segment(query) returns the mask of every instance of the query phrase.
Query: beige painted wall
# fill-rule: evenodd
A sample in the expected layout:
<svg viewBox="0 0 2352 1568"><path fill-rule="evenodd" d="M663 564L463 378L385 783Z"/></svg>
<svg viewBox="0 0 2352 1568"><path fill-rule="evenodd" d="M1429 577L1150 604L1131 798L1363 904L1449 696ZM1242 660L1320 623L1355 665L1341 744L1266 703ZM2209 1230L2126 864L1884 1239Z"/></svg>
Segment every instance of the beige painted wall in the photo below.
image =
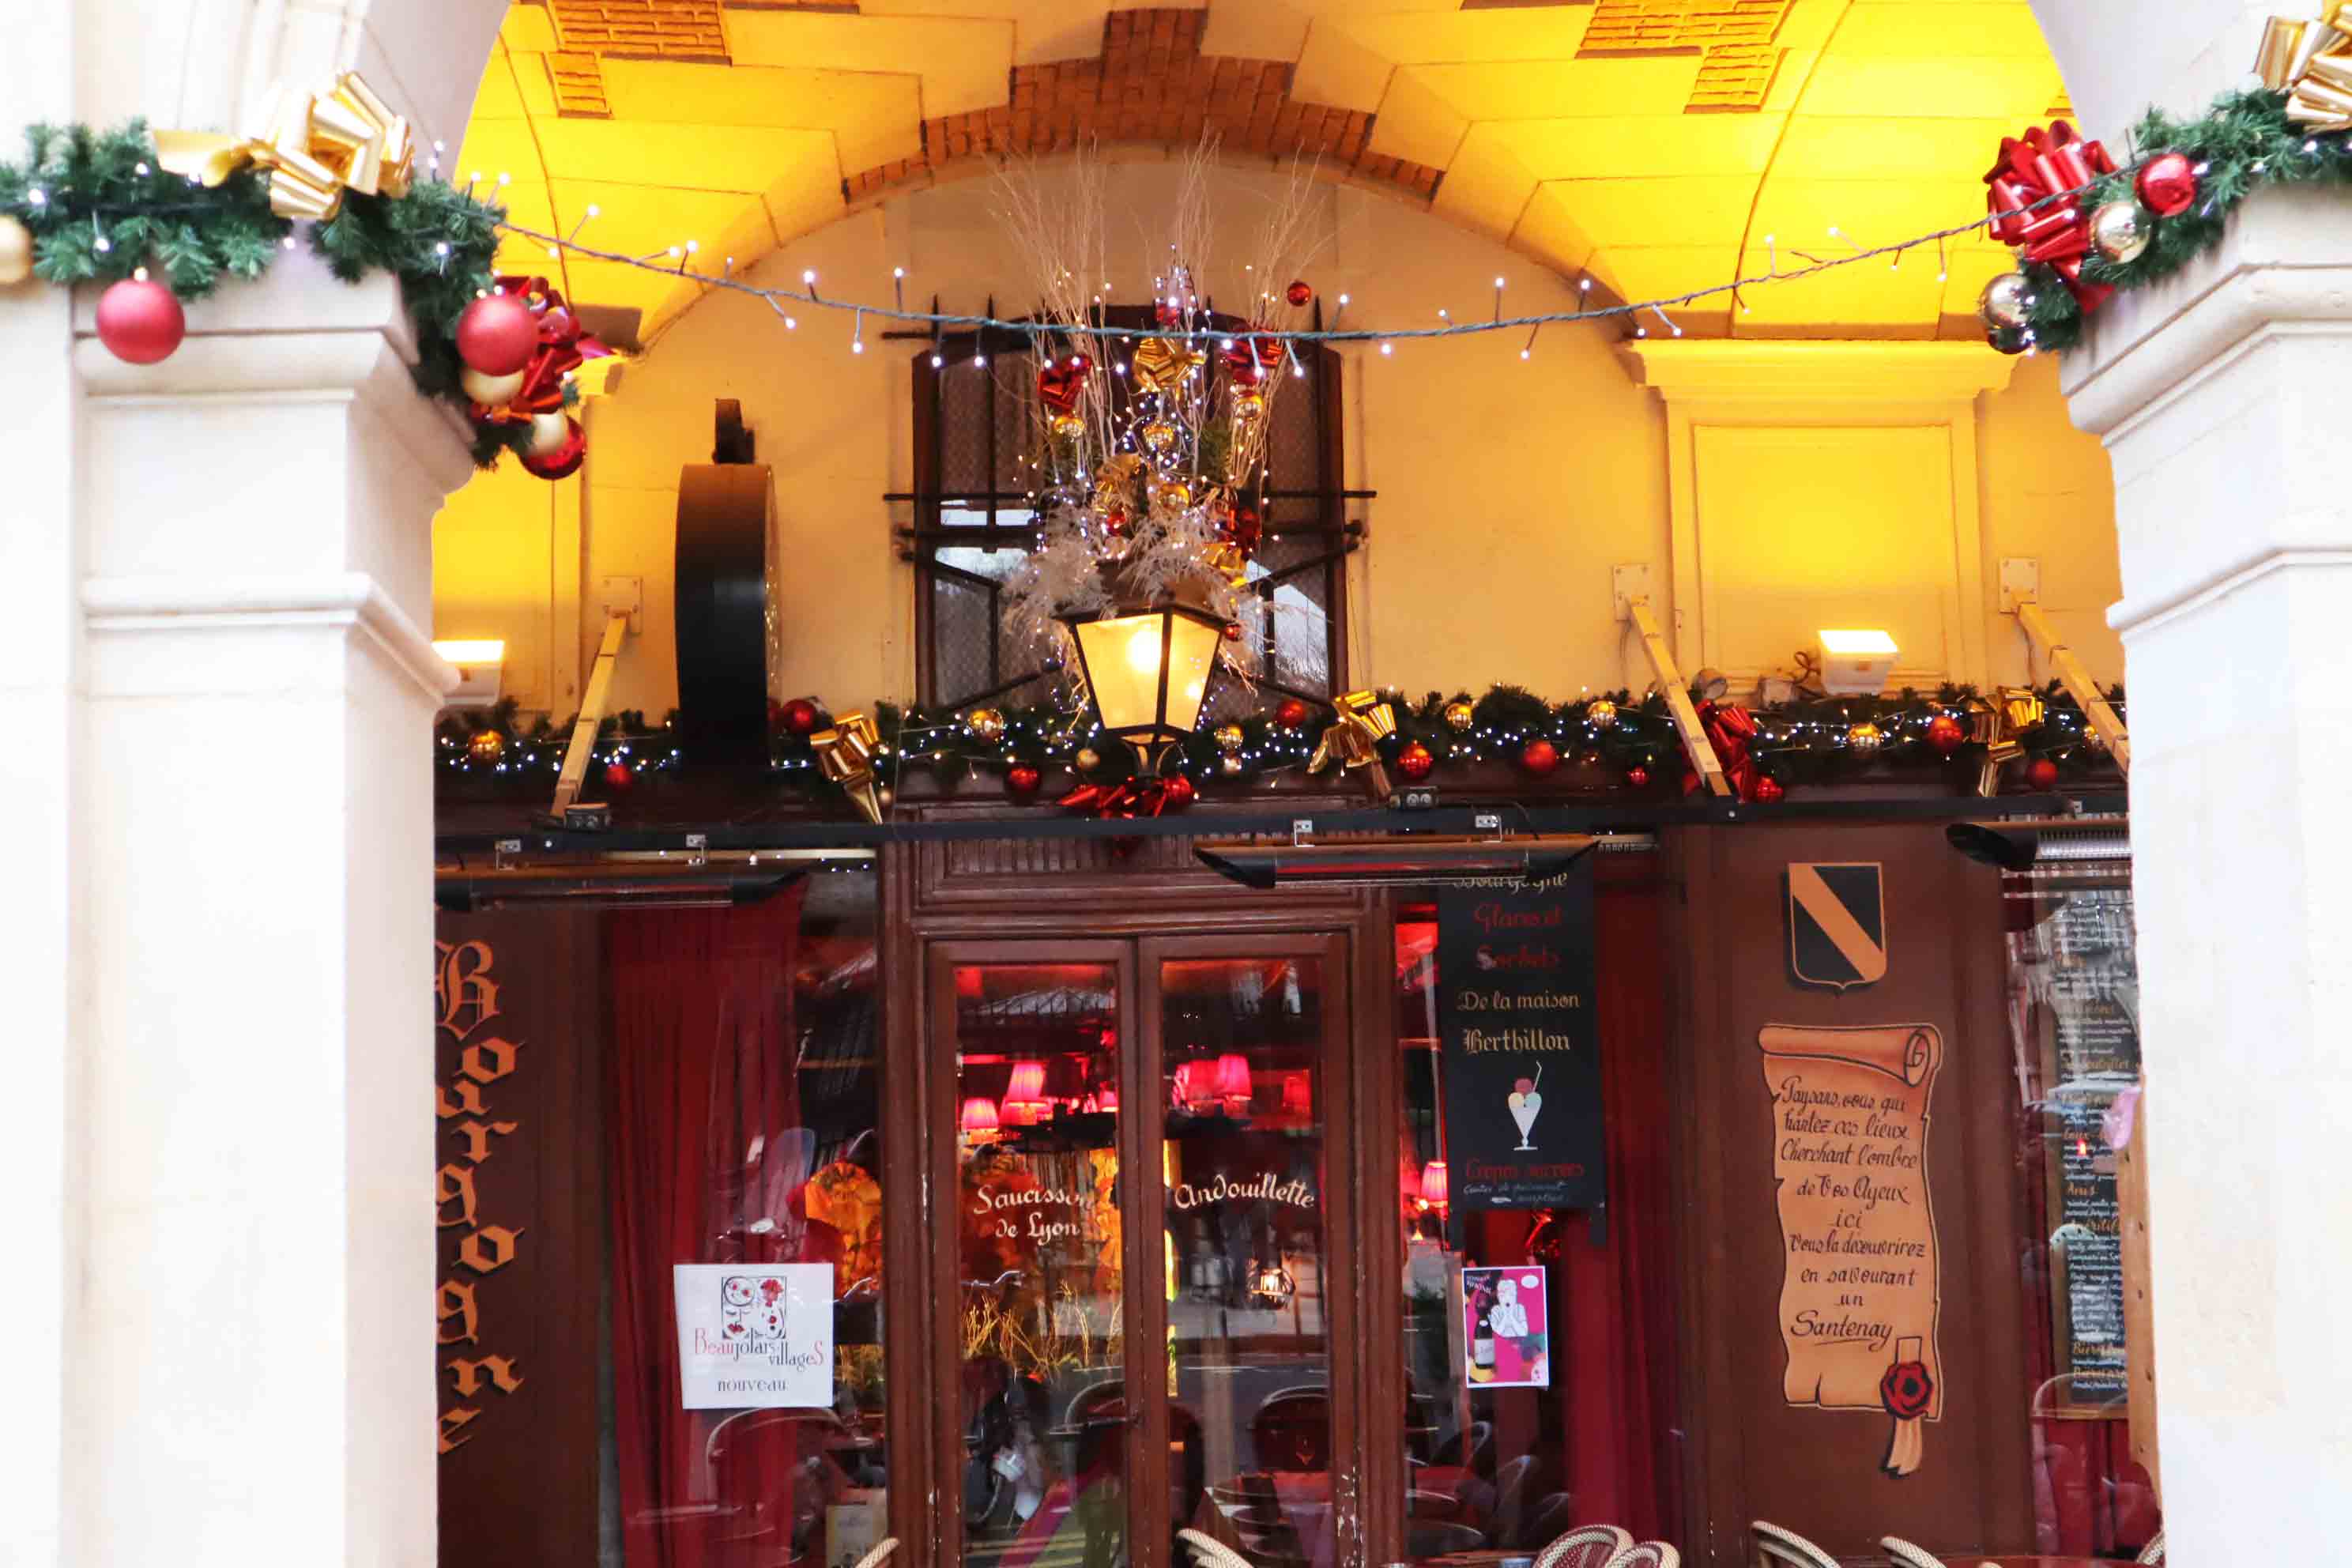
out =
<svg viewBox="0 0 2352 1568"><path fill-rule="evenodd" d="M847 706L911 693L911 571L897 560L890 528L908 517L879 496L910 487L911 342L884 342L868 321L866 353L852 355L847 314L802 310L793 331L757 300L721 293L677 320L588 415L592 453L581 486L549 487L515 471L487 476L453 499L436 524L436 625L442 636L508 637L507 689L530 706L568 715L600 626L600 581L640 578L646 614L615 681L614 703L660 712L674 702L669 575L678 468L709 459L713 399L740 398L775 476L782 532L792 547L775 573L785 639L778 689ZM1613 325L1549 327L1523 362L1519 334L1348 350L1349 483L1380 494L1349 508L1370 530L1352 578L1351 657L1358 679L1421 691L1517 680L1551 696L1647 680L1637 647L1610 617L1610 566L1648 561L1662 610L1672 611L1666 415L1658 395L1627 374ZM2120 676L2121 652L2101 616L2118 592L2105 455L2069 426L2050 361L2020 363L2011 388L1976 400L1981 578L1992 595L2004 555L2039 557L2045 601L2103 679ZM1325 249L1307 272L1330 310L1347 293L1346 323L1434 324L1440 305L1466 320L1492 310L1494 278L1507 276L1509 311L1572 308L1573 282L1538 273L1489 241L1374 194L1321 185L1310 194ZM993 293L1003 314L1018 314L1032 290L994 216L996 192L979 181L899 198L786 246L755 276L786 281L813 267L825 293L887 300L893 267L908 268L908 299L971 310ZM1108 280L1120 301L1147 298L1174 174L1149 162L1110 171ZM1236 256L1285 182L1265 174L1225 174L1218 254ZM2027 674L2020 636L1986 603L1983 644L1993 678ZM1823 612L1850 622L1836 552L1826 544L1811 570L1823 585ZM1210 280L1223 300L1244 290L1239 273ZM1820 344L1824 367L1867 347ZM565 490L581 492L576 531Z"/></svg>

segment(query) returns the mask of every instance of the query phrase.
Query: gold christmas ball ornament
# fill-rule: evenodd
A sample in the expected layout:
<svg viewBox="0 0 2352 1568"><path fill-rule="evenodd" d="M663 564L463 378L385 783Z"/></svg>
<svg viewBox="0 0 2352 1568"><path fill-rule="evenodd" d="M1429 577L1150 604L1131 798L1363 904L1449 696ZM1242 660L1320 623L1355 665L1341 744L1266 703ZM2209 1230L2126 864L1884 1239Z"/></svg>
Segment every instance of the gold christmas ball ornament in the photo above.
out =
<svg viewBox="0 0 2352 1568"><path fill-rule="evenodd" d="M1475 719L1474 706L1470 701L1458 700L1446 703L1443 710L1444 721L1450 729L1457 732L1466 732L1471 729Z"/></svg>
<svg viewBox="0 0 2352 1568"><path fill-rule="evenodd" d="M879 806L886 810L891 807L895 800L895 790L887 784L877 785L876 791L877 800Z"/></svg>
<svg viewBox="0 0 2352 1568"><path fill-rule="evenodd" d="M1144 424L1139 432L1144 446L1154 454L1164 455L1173 447L1177 437L1177 429L1171 423L1162 420L1154 420Z"/></svg>
<svg viewBox="0 0 2352 1568"><path fill-rule="evenodd" d="M2104 754L2109 750L2107 739L2095 727L2085 723L2081 734L2081 742L2086 751L2093 754Z"/></svg>
<svg viewBox="0 0 2352 1568"><path fill-rule="evenodd" d="M1858 754L1866 755L1876 752L1884 743L1884 732L1873 722L1866 721L1853 724L1847 731L1846 740L1849 748Z"/></svg>
<svg viewBox="0 0 2352 1568"><path fill-rule="evenodd" d="M1245 742L1244 732L1239 724L1226 723L1217 727L1213 733L1214 742L1221 752L1230 754L1240 752Z"/></svg>
<svg viewBox="0 0 2352 1568"><path fill-rule="evenodd" d="M459 378L462 390L473 401L487 407L497 408L505 406L521 388L526 373L520 371L501 375L489 375L468 368L461 372Z"/></svg>
<svg viewBox="0 0 2352 1568"><path fill-rule="evenodd" d="M2152 237L2153 216L2135 201L2120 200L2101 205L2091 216L2090 240L2102 257L2117 265L2132 262L2146 251Z"/></svg>
<svg viewBox="0 0 2352 1568"><path fill-rule="evenodd" d="M475 731L467 742L467 754L471 761L485 765L494 764L501 760L505 747L505 738L499 731L488 729Z"/></svg>
<svg viewBox="0 0 2352 1568"><path fill-rule="evenodd" d="M523 456L535 458L547 458L561 450L570 441L571 419L563 411L534 414L531 417L530 436Z"/></svg>
<svg viewBox="0 0 2352 1568"><path fill-rule="evenodd" d="M1233 402L1233 416L1237 423L1247 425L1256 422L1265 414L1265 400L1263 395L1253 392L1236 394Z"/></svg>
<svg viewBox="0 0 2352 1568"><path fill-rule="evenodd" d="M2029 323L2031 286L2021 273L2010 272L1996 276L1984 286L1978 302L1979 316L1990 326L2021 329Z"/></svg>
<svg viewBox="0 0 2352 1568"><path fill-rule="evenodd" d="M1057 440L1076 440L1085 432L1085 419L1080 416L1066 413L1054 416L1049 423L1051 433Z"/></svg>
<svg viewBox="0 0 2352 1568"><path fill-rule="evenodd" d="M1588 705L1586 714L1587 722L1595 728L1605 731L1612 728L1618 723L1619 714L1617 704L1612 700L1603 698L1591 700Z"/></svg>
<svg viewBox="0 0 2352 1568"><path fill-rule="evenodd" d="M1081 773L1089 773L1100 766L1101 756L1093 747L1080 748L1074 755L1073 763L1076 770Z"/></svg>
<svg viewBox="0 0 2352 1568"><path fill-rule="evenodd" d="M966 726L975 737L983 742L993 742L1002 738L1006 729L1006 718L1001 710L992 708L978 708L969 712L965 721Z"/></svg>
<svg viewBox="0 0 2352 1568"><path fill-rule="evenodd" d="M1228 777L1237 777L1244 772L1246 765L1242 758L1237 755L1227 754L1221 757L1219 761L1220 771L1223 775Z"/></svg>
<svg viewBox="0 0 2352 1568"><path fill-rule="evenodd" d="M33 238L29 230L20 220L10 215L0 215L0 285L17 284L30 276L34 258Z"/></svg>
<svg viewBox="0 0 2352 1568"><path fill-rule="evenodd" d="M1155 484L1150 488L1150 498L1154 508L1180 512L1191 504L1192 495L1189 486L1180 481L1170 480Z"/></svg>

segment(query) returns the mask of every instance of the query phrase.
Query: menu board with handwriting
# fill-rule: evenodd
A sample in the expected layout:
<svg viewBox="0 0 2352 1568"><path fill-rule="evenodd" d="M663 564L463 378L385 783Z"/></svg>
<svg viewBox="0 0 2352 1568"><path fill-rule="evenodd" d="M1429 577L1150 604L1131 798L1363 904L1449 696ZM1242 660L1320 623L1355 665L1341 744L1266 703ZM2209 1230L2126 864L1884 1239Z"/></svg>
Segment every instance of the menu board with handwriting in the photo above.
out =
<svg viewBox="0 0 2352 1568"><path fill-rule="evenodd" d="M1456 1208L1529 1207L1594 1210L1605 1202L1604 1128L1597 1020L1594 1014L1593 874L1588 860L1534 887L1501 882L1449 886L1438 895L1438 1009L1452 1202Z"/></svg>

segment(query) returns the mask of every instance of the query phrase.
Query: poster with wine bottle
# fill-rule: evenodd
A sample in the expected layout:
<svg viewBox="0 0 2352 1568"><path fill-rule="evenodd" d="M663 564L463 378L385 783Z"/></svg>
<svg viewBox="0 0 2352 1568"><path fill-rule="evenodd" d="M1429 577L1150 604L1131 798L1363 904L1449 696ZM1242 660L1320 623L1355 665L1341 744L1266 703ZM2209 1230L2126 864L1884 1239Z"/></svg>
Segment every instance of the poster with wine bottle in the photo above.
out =
<svg viewBox="0 0 2352 1568"><path fill-rule="evenodd" d="M1465 1268L1462 1272L1461 1299L1467 1358L1466 1380L1481 1387L1549 1387L1548 1308L1544 1269L1524 1264L1499 1268Z"/></svg>
<svg viewBox="0 0 2352 1568"><path fill-rule="evenodd" d="M1595 997L1593 873L1588 858L1560 875L1530 886L1499 879L1447 886L1437 897L1437 1018L1441 1046L1443 1105L1452 1204L1457 1209L1502 1208L1599 1209L1605 1200L1604 1122Z"/></svg>

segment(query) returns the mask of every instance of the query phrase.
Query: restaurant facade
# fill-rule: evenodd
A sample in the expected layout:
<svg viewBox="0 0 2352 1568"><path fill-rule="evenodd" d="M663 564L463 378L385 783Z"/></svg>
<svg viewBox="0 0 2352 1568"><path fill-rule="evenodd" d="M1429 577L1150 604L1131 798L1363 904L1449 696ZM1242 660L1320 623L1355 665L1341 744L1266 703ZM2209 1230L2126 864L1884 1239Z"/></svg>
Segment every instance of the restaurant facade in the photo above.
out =
<svg viewBox="0 0 2352 1568"><path fill-rule="evenodd" d="M1180 1568L1214 1543L1263 1568L1530 1563L1570 1531L1609 1525L1698 1563L1889 1563L1906 1541L1951 1562L2239 1561L2315 1527L2308 1506L2252 1529L2222 1499L2325 1478L2331 1363L2285 1353L2329 1268L2274 1249L2342 1217L2298 1187L2336 1096L2311 1063L2332 890L2218 826L2256 804L2296 843L2335 730L2323 653L2333 514L2299 442L2339 305L2246 280L2326 272L2352 230L2293 191L2249 197L2210 269L2116 296L2065 354L1993 352L1977 299L2014 259L1983 226L1979 141L2068 115L2098 129L2222 84L2167 42L2123 50L2024 4L1780 5L1748 103L1737 41L1609 34L1622 7L1300 8L1295 29L1222 6L952 18L926 8L552 4L289 30L243 94L299 59L393 80L444 176L506 206L493 271L564 359L551 427L468 478L447 418L409 405L416 327L384 279L351 289L305 256L188 309L188 341L158 366L121 363L93 302L6 321L69 360L54 489L73 514L71 757L57 786L57 968L91 1007L31 1087L58 1124L20 1153L61 1215L23 1342L93 1372L26 1391L60 1454L24 1472L37 1562L229 1561L266 1542L362 1562L772 1568ZM84 42L66 119L132 106L156 77ZM152 1265L206 1282L169 1321L94 1282ZM2201 1121L2247 1150L2216 1198L2180 1150ZM1889 177L1854 125L1882 120L1927 172ZM234 779L187 763L229 731L259 742ZM196 915L135 889L149 867L185 870ZM245 454L254 430L313 454L299 473ZM2271 954L2262 1006L2212 979ZM166 489L216 527L154 527ZM268 1150L212 1137L264 1108ZM2263 1431L2214 1363L2262 1383Z"/></svg>

